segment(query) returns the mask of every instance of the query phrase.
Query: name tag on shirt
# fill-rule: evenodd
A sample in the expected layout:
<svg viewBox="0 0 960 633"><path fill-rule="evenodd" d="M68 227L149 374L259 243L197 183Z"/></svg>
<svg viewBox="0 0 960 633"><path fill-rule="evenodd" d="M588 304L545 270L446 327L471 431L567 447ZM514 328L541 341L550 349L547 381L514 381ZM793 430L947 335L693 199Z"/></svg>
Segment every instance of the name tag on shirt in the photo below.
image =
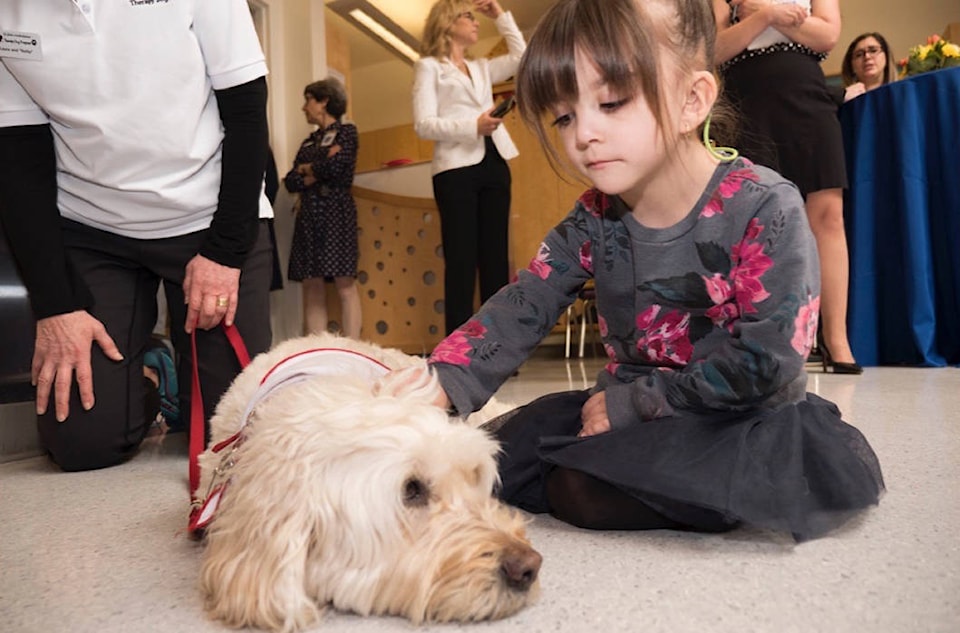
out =
<svg viewBox="0 0 960 633"><path fill-rule="evenodd" d="M39 34L19 32L4 31L0 33L0 57L33 60L38 61L42 60L42 52Z"/></svg>
<svg viewBox="0 0 960 633"><path fill-rule="evenodd" d="M331 146L336 138L337 133L336 130L330 130L324 134L321 140L320 147L327 147Z"/></svg>

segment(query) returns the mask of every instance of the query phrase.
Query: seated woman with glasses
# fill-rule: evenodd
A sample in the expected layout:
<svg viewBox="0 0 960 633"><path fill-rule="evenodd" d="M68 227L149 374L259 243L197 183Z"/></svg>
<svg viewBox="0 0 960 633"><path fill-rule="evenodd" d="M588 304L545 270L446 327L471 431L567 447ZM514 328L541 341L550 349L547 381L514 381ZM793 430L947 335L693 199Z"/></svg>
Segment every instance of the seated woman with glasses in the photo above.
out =
<svg viewBox="0 0 960 633"><path fill-rule="evenodd" d="M869 91L895 80L894 62L886 39L880 33L872 32L862 34L853 40L847 50L842 63L841 72L845 88L844 101L848 101Z"/></svg>

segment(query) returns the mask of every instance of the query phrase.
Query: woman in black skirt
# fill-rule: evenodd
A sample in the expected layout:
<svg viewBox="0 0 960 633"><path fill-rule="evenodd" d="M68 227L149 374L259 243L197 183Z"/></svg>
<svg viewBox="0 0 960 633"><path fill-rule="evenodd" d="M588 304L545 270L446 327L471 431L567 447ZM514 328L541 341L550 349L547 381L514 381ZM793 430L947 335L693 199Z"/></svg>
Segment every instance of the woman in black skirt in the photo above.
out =
<svg viewBox="0 0 960 633"><path fill-rule="evenodd" d="M713 0L718 29L715 59L723 76L726 97L740 113L741 132L736 146L749 160L775 169L797 185L804 197L807 216L818 245L822 278L821 327L824 369L840 373L861 374L849 345L846 328L849 275L848 252L843 221L843 188L847 186L841 131L837 115L837 102L828 89L819 63L836 43L841 29L838 0L802 0L786 3L775 0Z"/></svg>

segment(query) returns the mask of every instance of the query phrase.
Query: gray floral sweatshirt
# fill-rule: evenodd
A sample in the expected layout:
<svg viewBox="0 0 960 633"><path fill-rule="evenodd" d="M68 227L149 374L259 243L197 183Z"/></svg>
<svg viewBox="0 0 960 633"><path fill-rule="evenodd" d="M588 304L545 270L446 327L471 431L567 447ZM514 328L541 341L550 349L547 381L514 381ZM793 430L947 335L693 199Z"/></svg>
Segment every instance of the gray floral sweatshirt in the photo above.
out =
<svg viewBox="0 0 960 633"><path fill-rule="evenodd" d="M477 314L437 346L429 359L457 412L463 416L481 407L552 329L587 281L594 279L599 329L609 362L599 374L594 391L605 390L608 416L614 429L657 418L749 410L803 400L806 392L805 359L814 341L819 309L819 267L816 247L797 188L777 173L741 158L719 166L696 205L683 220L664 230L640 226L621 199L590 189L582 195L568 216L550 232L527 268L483 305Z"/></svg>

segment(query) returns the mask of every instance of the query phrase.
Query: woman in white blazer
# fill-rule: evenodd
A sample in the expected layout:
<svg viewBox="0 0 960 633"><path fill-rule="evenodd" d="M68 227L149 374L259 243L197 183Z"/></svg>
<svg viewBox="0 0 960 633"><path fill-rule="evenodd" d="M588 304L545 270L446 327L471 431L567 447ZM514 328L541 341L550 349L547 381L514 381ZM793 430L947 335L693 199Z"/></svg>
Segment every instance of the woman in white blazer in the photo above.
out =
<svg viewBox="0 0 960 633"><path fill-rule="evenodd" d="M416 63L413 93L414 126L419 137L434 141L432 168L434 194L440 214L445 266L445 322L447 335L474 314L475 278L479 276L481 301L485 301L509 281L508 232L511 178L506 161L519 153L501 119L490 115L494 107L492 89L494 83L505 81L515 74L526 44L511 14L503 10L497 0L438 0L431 9L426 22L422 47L423 57ZM470 59L466 50L478 40L478 14L493 19L508 48L508 54L491 59Z"/></svg>

